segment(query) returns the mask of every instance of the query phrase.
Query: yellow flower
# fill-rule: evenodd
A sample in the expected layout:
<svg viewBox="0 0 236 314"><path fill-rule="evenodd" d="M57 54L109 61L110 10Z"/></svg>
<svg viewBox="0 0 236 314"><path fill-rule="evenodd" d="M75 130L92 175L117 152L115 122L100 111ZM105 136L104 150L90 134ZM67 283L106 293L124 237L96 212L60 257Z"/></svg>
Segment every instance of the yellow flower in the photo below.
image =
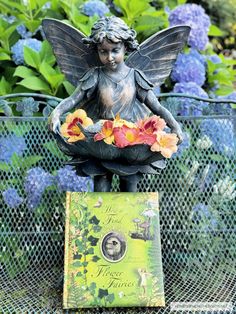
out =
<svg viewBox="0 0 236 314"><path fill-rule="evenodd" d="M156 141L151 147L151 151L156 152L160 152L165 158L169 158L171 157L173 153L177 152L177 148L178 138L176 134L169 134L165 132L157 132L156 137Z"/></svg>
<svg viewBox="0 0 236 314"><path fill-rule="evenodd" d="M77 124L79 122L82 126L86 128L88 126L93 124L93 122L89 117L88 118L86 113L83 109L79 109L72 113L71 113L67 115L65 123L62 125L60 130L62 135L63 136L67 138L68 138L68 142L75 142L81 140L82 140L86 137L84 135Z"/></svg>
<svg viewBox="0 0 236 314"><path fill-rule="evenodd" d="M117 114L113 122L113 128L118 127L122 127L124 125L130 128L135 128L137 127L136 124L133 123L123 119L121 119L119 114Z"/></svg>

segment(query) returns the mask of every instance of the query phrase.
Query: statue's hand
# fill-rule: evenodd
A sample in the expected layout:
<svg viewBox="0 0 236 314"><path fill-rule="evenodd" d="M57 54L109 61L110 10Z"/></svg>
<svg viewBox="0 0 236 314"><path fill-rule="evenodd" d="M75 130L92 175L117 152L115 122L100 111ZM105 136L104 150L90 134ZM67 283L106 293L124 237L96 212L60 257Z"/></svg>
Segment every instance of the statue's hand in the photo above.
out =
<svg viewBox="0 0 236 314"><path fill-rule="evenodd" d="M178 145L182 143L183 141L183 133L180 127L174 127L176 128L172 128L171 131L172 133L176 134L179 140L178 143Z"/></svg>
<svg viewBox="0 0 236 314"><path fill-rule="evenodd" d="M60 125L61 127L60 118L60 114L59 114L54 110L51 114L49 118L48 125L50 131L54 133L60 133Z"/></svg>

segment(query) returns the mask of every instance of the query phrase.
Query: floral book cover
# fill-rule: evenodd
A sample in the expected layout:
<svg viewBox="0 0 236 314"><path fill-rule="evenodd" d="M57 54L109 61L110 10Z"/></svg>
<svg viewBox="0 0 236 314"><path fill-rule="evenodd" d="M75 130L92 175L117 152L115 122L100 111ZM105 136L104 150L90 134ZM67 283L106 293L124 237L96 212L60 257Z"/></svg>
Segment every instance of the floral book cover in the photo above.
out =
<svg viewBox="0 0 236 314"><path fill-rule="evenodd" d="M164 295L160 237L158 197L158 193L90 193L68 192L66 203L65 271L64 280L64 308L69 309L97 307L133 307L137 306L154 307L165 305Z"/></svg>

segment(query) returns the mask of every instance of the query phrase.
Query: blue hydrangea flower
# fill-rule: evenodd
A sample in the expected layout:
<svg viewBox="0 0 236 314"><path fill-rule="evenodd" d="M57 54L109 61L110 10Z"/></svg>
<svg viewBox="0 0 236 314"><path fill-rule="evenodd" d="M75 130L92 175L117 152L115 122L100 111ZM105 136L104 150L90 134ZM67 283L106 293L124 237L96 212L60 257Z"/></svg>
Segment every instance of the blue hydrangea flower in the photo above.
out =
<svg viewBox="0 0 236 314"><path fill-rule="evenodd" d="M214 214L209 208L208 206L202 203L197 203L193 208L193 221L197 223L206 231L208 231L213 230L217 228L218 224L217 220Z"/></svg>
<svg viewBox="0 0 236 314"><path fill-rule="evenodd" d="M179 54L173 68L171 75L171 77L173 81L182 83L183 82L193 82L200 86L204 84L206 77L206 70L204 64L202 64L202 61L199 61L199 55L197 59L196 55L193 51L192 53L186 54L183 53Z"/></svg>
<svg viewBox="0 0 236 314"><path fill-rule="evenodd" d="M4 14L0 14L0 18L5 21L9 23L10 24L14 23L16 21L16 17L14 16L9 16Z"/></svg>
<svg viewBox="0 0 236 314"><path fill-rule="evenodd" d="M85 2L82 8L82 11L85 15L90 16L99 15L97 16L102 17L106 14L109 13L109 9L104 2L97 0L92 0Z"/></svg>
<svg viewBox="0 0 236 314"><path fill-rule="evenodd" d="M189 52L189 55L196 59L197 59L205 68L207 64L206 63L206 56L198 52L196 49L192 48L191 48Z"/></svg>
<svg viewBox="0 0 236 314"><path fill-rule="evenodd" d="M43 5L42 10L46 10L51 8L51 2L47 2Z"/></svg>
<svg viewBox="0 0 236 314"><path fill-rule="evenodd" d="M210 55L206 57L208 61L209 59L212 63L217 64L222 63L222 62L219 56L215 54L211 55Z"/></svg>
<svg viewBox="0 0 236 314"><path fill-rule="evenodd" d="M74 170L72 166L67 165L57 171L56 180L56 181L59 191L70 191L74 192L75 191L80 192L85 191L89 191L93 190L93 183L90 177L81 177L76 174L76 170Z"/></svg>
<svg viewBox="0 0 236 314"><path fill-rule="evenodd" d="M209 41L207 34L210 26L210 20L208 15L206 14L204 9L200 5L194 4L185 4L177 7L170 13L169 18L170 26L181 25L187 25L191 27L191 29L188 41L189 45L193 48L199 49L200 50L204 50L206 46Z"/></svg>
<svg viewBox="0 0 236 314"><path fill-rule="evenodd" d="M178 147L177 153L174 154L173 157L181 157L185 150L189 148L190 148L191 144L190 135L188 132L183 132L183 141Z"/></svg>
<svg viewBox="0 0 236 314"><path fill-rule="evenodd" d="M182 99L178 99L178 104L177 115L186 116L198 116L202 115L203 112L209 103L201 101L196 101L192 99L188 98L180 98ZM191 82L187 83L176 83L173 90L176 93L182 93L190 95L197 96L204 98L208 98L208 96L206 92L199 86L195 83L194 82Z"/></svg>
<svg viewBox="0 0 236 314"><path fill-rule="evenodd" d="M26 46L38 52L39 51L41 50L42 42L36 39L30 38L25 38L27 39L22 39L18 40L11 48L12 56L12 58L16 65L24 64L24 46Z"/></svg>
<svg viewBox="0 0 236 314"><path fill-rule="evenodd" d="M216 152L221 153L229 157L234 155L235 153L234 134L233 125L231 121L226 119L204 119L203 121L202 119L200 126L202 135L207 135L213 143L212 147L214 148Z"/></svg>
<svg viewBox="0 0 236 314"><path fill-rule="evenodd" d="M40 167L35 167L27 171L27 173L24 184L24 187L27 194L27 204L28 208L33 209L34 209L39 206L41 199L46 188L54 184L54 179L52 175Z"/></svg>
<svg viewBox="0 0 236 314"><path fill-rule="evenodd" d="M0 137L0 161L3 162L9 163L14 153L15 153L19 156L22 156L24 152L27 148L26 143L24 137L19 137L13 134L9 135L5 136L7 137Z"/></svg>
<svg viewBox="0 0 236 314"><path fill-rule="evenodd" d="M224 99L236 101L236 92L231 92L233 93L223 96L218 96L218 99ZM226 111L229 115L231 112L231 105L228 103L220 103L222 104L218 104L222 107L224 107L224 108L223 112L225 113Z"/></svg>
<svg viewBox="0 0 236 314"><path fill-rule="evenodd" d="M232 108L230 103L226 103L222 102L223 103L216 103L208 108L208 114L220 114L231 115L232 113ZM236 101L236 92L232 92L231 94L223 96L215 96L215 94L212 95L213 98L228 100L232 100Z"/></svg>
<svg viewBox="0 0 236 314"><path fill-rule="evenodd" d="M23 39L30 38L33 36L33 33L29 31L27 31L27 29L24 24L20 24L16 29L19 35L21 35L21 36Z"/></svg>
<svg viewBox="0 0 236 314"><path fill-rule="evenodd" d="M8 206L13 209L18 207L18 206L22 204L23 200L23 198L19 196L19 195L16 189L14 188L8 188L8 189L3 192L2 193L4 202L8 205L6 206Z"/></svg>

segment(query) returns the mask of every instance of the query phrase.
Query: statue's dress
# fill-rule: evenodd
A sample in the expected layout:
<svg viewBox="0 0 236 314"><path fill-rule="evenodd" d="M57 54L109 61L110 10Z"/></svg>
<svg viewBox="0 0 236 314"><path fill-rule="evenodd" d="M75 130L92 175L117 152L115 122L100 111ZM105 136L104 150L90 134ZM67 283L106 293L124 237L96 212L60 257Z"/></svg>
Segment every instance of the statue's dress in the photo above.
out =
<svg viewBox="0 0 236 314"><path fill-rule="evenodd" d="M86 103L81 106L93 120L96 121L100 119L113 119L118 113L122 119L129 121L135 122L150 115L150 111L144 103L148 90L152 89L153 85L148 80L142 72L134 69L130 68L126 76L118 81L105 74L102 67L95 68L87 72L80 80L80 88L86 92Z"/></svg>
<svg viewBox="0 0 236 314"><path fill-rule="evenodd" d="M144 103L147 93L153 86L141 71L131 68L128 72L125 77L118 81L105 74L102 67L97 67L91 69L80 79L78 89L85 91L85 96L79 107L85 110L88 116L95 122L104 119L112 120L118 113L122 119L134 122L149 116L151 112ZM69 164L75 165L79 175L103 175L110 172L120 175L129 175L137 173L159 173L159 170L165 168L165 161L160 158L151 158L149 164L137 163L130 163L122 159L112 161L112 154L109 149L108 144L100 143L107 146L102 152L102 158L94 158L94 155L84 157L81 153L83 149L83 144L81 140L77 145L81 147L78 150L78 154L74 154L72 159ZM131 146L126 149L127 153L135 155L139 155L139 151L135 151L135 146ZM91 153L94 148L96 143L90 143ZM73 151L73 143L68 151L69 152Z"/></svg>

